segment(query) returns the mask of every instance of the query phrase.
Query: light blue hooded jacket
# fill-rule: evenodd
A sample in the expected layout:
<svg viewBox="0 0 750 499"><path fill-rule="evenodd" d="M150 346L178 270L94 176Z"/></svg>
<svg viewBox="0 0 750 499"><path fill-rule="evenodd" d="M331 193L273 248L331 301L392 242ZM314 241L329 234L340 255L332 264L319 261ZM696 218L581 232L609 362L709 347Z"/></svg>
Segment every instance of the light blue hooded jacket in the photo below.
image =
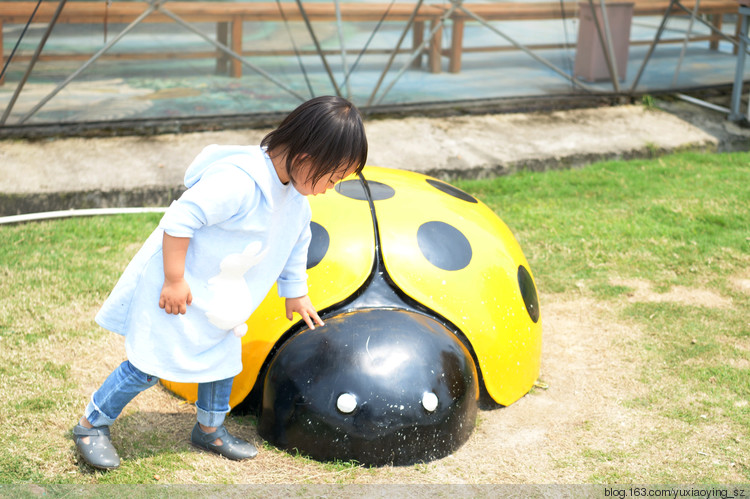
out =
<svg viewBox="0 0 750 499"><path fill-rule="evenodd" d="M186 192L170 206L160 223L130 263L96 317L97 324L124 337L128 360L140 370L163 379L178 382L210 382L235 376L242 371L240 334L244 332L244 323L264 298L276 281L282 298L307 295L306 266L311 214L309 203L291 184L282 184L269 157L259 146L212 146L205 148L188 168L185 177ZM185 262L185 278L191 289L193 301L184 315L170 315L158 306L164 280L162 246L163 232L172 236L191 238Z"/></svg>

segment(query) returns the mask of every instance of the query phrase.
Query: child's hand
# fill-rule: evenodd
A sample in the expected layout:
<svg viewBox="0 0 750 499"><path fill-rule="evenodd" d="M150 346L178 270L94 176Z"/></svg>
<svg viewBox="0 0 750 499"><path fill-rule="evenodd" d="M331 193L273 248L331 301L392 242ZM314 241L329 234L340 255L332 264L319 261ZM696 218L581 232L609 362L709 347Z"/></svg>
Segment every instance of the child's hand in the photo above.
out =
<svg viewBox="0 0 750 499"><path fill-rule="evenodd" d="M161 293L159 303L159 307L165 310L166 313L176 315L181 314L185 314L187 310L187 306L192 303L192 296L189 285L184 278L175 280L165 280Z"/></svg>
<svg viewBox="0 0 750 499"><path fill-rule="evenodd" d="M318 315L308 296L306 295L295 298L287 298L285 302L286 314L287 319L292 320L295 312L300 315L311 330L315 329L314 322L321 326L325 325Z"/></svg>

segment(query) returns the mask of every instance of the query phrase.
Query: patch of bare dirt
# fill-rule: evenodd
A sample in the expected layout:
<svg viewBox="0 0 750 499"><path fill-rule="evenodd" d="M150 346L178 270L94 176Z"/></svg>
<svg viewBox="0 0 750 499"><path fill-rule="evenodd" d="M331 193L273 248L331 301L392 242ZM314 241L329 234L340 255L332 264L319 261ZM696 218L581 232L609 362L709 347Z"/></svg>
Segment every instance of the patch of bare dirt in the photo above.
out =
<svg viewBox="0 0 750 499"><path fill-rule="evenodd" d="M680 286L675 286L665 293L659 293L654 290L652 285L649 281L641 279L612 279L610 282L615 285L624 286L633 289L628 294L628 302L670 302L694 306L702 306L712 308L727 308L732 306L732 299L724 297L713 291L702 289L697 289Z"/></svg>
<svg viewBox="0 0 750 499"><path fill-rule="evenodd" d="M741 276L737 276L730 278L730 281L736 290L746 294L750 295L750 276L745 275Z"/></svg>
<svg viewBox="0 0 750 499"><path fill-rule="evenodd" d="M468 467L476 470L463 477L480 482L537 483L541 481L561 483L580 483L588 481L590 470L574 464L583 448L606 435L620 441L639 417L635 412L624 408L620 402L642 391L634 375L632 360L619 353L618 344L625 338L636 340L641 333L631 327L606 320L612 313L606 306L587 298L567 299L558 296L543 298L543 350L541 379L550 387L546 390L533 392L507 408L483 412L480 424L471 440L452 458L444 459L437 465L451 471L452 479L460 478L456 471Z"/></svg>
<svg viewBox="0 0 750 499"><path fill-rule="evenodd" d="M579 483L589 480L590 469L573 464L579 457L583 446L598 446L604 436L613 441L604 445L627 445L643 417L637 411L624 408L621 402L643 391L630 359L618 353L623 339L636 340L640 333L627 325L614 323L607 319L612 313L607 307L590 299L564 300L560 297L548 297L544 299L542 380L550 387L546 390L536 390L509 407L480 412L478 426L469 441L452 456L428 464L406 467L385 467L372 470L356 469L332 469L270 449L262 449L259 456L250 463L232 463L202 454L186 456L194 470L178 473L171 479L177 482L201 481L200 476L215 475L222 468L241 483L326 483L342 481L361 483ZM157 389L142 394L128 409L146 412L174 411L174 398L163 390ZM259 444L261 440L253 427L235 428L239 434Z"/></svg>

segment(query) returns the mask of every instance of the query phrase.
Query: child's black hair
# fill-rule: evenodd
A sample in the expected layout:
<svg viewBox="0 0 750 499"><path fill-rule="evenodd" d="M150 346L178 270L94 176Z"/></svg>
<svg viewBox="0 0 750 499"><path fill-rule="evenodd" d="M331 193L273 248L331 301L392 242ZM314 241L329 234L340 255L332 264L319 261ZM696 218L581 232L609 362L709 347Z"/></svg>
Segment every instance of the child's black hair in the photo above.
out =
<svg viewBox="0 0 750 499"><path fill-rule="evenodd" d="M308 179L314 184L324 177L329 177L338 171L356 166L356 174L364 168L368 151L368 145L361 116L357 108L346 99L334 96L320 96L312 99L302 104L289 114L276 129L265 136L261 142L261 146L266 147L270 154L286 154L286 172L291 176L295 159L302 155L310 156L312 163Z"/></svg>

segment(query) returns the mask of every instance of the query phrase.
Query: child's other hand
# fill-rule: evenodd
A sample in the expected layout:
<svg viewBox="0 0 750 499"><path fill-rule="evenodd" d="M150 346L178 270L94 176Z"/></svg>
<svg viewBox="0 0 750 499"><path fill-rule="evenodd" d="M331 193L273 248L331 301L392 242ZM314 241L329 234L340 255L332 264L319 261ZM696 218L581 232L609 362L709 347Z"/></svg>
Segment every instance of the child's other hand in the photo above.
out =
<svg viewBox="0 0 750 499"><path fill-rule="evenodd" d="M192 295L188 283L182 278L177 280L165 280L161 293L159 303L160 308L164 309L166 313L176 315L181 314L185 314L187 310L187 306L192 304Z"/></svg>
<svg viewBox="0 0 750 499"><path fill-rule="evenodd" d="M308 296L305 295L297 298L287 298L285 302L286 314L287 319L292 320L295 312L300 315L311 330L315 329L314 322L321 326L325 325L318 315Z"/></svg>

